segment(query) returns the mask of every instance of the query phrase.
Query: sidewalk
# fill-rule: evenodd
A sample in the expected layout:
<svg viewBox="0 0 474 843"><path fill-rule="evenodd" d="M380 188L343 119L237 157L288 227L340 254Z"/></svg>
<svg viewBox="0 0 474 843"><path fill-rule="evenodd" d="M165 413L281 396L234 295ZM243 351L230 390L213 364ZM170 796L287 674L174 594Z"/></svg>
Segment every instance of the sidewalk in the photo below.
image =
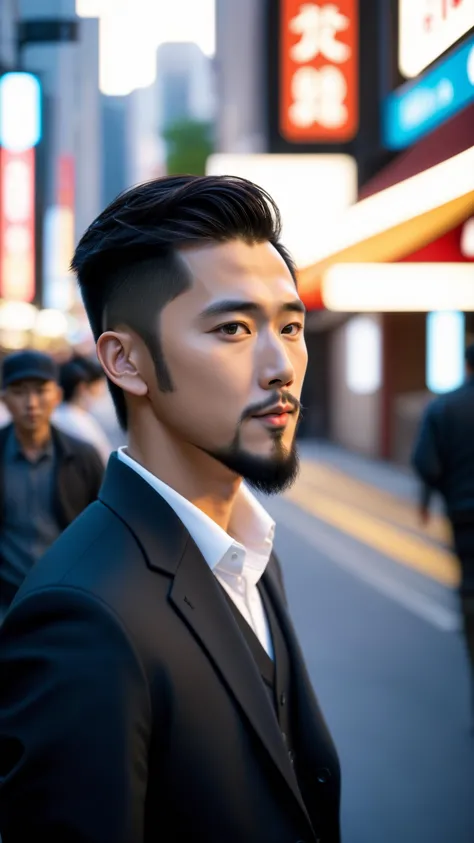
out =
<svg viewBox="0 0 474 843"><path fill-rule="evenodd" d="M328 465L351 477L412 504L415 510L418 502L420 485L416 477L409 469L386 462L348 451L336 445L327 442L316 440L301 440L299 444L300 455L302 459L324 465ZM442 514L443 510L442 501L438 495L433 495L432 508L433 512Z"/></svg>

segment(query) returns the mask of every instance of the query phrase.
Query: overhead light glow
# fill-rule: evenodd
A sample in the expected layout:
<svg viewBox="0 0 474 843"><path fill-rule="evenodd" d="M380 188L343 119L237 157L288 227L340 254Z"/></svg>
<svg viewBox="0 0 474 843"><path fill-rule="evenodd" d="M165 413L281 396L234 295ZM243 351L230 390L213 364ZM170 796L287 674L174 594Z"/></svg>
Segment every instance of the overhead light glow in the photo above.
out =
<svg viewBox="0 0 474 843"><path fill-rule="evenodd" d="M464 379L465 320L463 313L454 311L428 313L427 319L427 360L426 383L429 390L435 393L443 393L455 389L461 385Z"/></svg>
<svg viewBox="0 0 474 843"><path fill-rule="evenodd" d="M0 306L0 330L6 330L14 332L26 332L32 330L35 324L37 316L37 308L30 303L17 301L5 301Z"/></svg>
<svg viewBox="0 0 474 843"><path fill-rule="evenodd" d="M345 211L324 238L319 237L316 229L313 236L313 263L327 259L341 251L385 232L462 197L474 198L474 146L445 161L362 200Z"/></svg>
<svg viewBox="0 0 474 843"><path fill-rule="evenodd" d="M347 386L354 394L365 395L373 394L380 389L382 381L382 339L380 326L375 319L368 316L357 316L347 323L345 334L346 344L346 378Z"/></svg>
<svg viewBox="0 0 474 843"><path fill-rule="evenodd" d="M474 216L468 219L464 224L461 231L460 247L462 255L467 258L474 258Z"/></svg>
<svg viewBox="0 0 474 843"><path fill-rule="evenodd" d="M56 339L66 336L68 328L68 322L64 313L60 311L52 309L45 309L38 312L34 328L34 331L37 336L50 339Z"/></svg>
<svg viewBox="0 0 474 843"><path fill-rule="evenodd" d="M386 264L380 263L366 264L362 263L333 264L323 275L322 296L324 304L329 310L344 312L420 312L454 310L474 311L474 265L467 263L404 263Z"/></svg>
<svg viewBox="0 0 474 843"><path fill-rule="evenodd" d="M26 151L37 144L41 137L41 90L39 80L32 73L16 72L11 72L0 75L0 145L8 151L18 153Z"/></svg>

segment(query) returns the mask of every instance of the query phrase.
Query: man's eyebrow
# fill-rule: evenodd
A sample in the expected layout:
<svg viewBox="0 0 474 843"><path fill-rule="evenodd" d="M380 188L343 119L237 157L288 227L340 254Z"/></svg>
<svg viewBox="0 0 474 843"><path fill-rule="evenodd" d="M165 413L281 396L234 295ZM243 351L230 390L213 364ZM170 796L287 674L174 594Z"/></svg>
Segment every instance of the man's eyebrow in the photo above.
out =
<svg viewBox="0 0 474 843"><path fill-rule="evenodd" d="M246 300L235 300L229 299L215 302L203 310L199 315L200 320L213 316L218 316L236 312L258 314L262 312L261 306L254 302ZM297 312L302 314L306 314L306 309L303 303L300 299L292 299L294 300L282 303L279 309L281 313Z"/></svg>

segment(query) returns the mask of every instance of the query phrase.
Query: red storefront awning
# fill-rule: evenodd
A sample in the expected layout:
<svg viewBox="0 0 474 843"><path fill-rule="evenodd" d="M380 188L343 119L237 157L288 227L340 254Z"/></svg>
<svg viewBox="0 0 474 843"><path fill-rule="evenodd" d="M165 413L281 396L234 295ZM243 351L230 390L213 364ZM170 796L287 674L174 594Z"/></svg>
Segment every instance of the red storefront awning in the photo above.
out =
<svg viewBox="0 0 474 843"><path fill-rule="evenodd" d="M309 310L324 308L321 289L324 272L335 263L414 261L418 260L427 262L467 260L461 254L459 244L462 223L474 213L474 105L471 105L412 148L402 153L365 185L356 204L348 209L334 233L334 240L317 262L298 272L300 293ZM456 164L462 164L465 169L465 178L459 178L459 166L457 173L457 187L450 192L450 184ZM431 193L435 201L430 203Z"/></svg>

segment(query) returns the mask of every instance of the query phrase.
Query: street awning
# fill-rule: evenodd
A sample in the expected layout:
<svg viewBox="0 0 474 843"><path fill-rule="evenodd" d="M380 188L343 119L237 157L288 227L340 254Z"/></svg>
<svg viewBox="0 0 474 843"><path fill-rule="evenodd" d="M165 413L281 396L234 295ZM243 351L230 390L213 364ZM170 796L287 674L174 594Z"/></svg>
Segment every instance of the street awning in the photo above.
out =
<svg viewBox="0 0 474 843"><path fill-rule="evenodd" d="M397 261L414 252L467 219L474 212L474 145L468 149L434 166L368 197L351 206L341 217L338 225L334 227L332 238L320 244L319 254L312 265L299 270L298 274L300 295L309 309L322 307L321 286L325 271L331 266L338 263L372 263Z"/></svg>

